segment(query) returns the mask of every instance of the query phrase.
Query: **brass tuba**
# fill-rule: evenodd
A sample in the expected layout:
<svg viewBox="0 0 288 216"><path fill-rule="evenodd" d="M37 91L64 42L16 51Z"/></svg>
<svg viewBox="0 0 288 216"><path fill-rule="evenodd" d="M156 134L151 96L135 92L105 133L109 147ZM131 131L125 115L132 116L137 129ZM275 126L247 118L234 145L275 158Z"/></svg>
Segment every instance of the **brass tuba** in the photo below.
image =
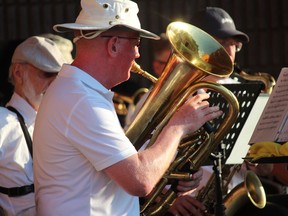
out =
<svg viewBox="0 0 288 216"><path fill-rule="evenodd" d="M228 101L229 107L229 111L226 115L224 123L215 131L210 134L202 128L197 132L186 138L179 144L178 151L175 159L156 186L154 192L144 199L145 201L141 206L141 215L164 215L177 196L177 192L175 189L175 180L180 179L190 179L191 175L191 171L197 171L209 156L211 152L215 151L219 143L229 131L236 119L239 111L239 106L235 95L223 86L215 83L200 81L209 75L213 75L221 77L229 76L232 72L233 67L229 56L221 45L209 35L203 31L189 24L181 22L173 22L168 25L166 33L172 45L173 51L170 56L161 76L158 80L152 77L135 64L131 71L136 70L136 73L145 74L150 80L154 80L155 84L144 104L136 117L127 130L126 134L137 150L143 147L144 143L149 140L147 147L153 144L162 129L167 123L176 110L190 97L200 89L210 89L219 92ZM164 195L163 194L167 185L172 185ZM189 170L185 170L188 164Z"/></svg>

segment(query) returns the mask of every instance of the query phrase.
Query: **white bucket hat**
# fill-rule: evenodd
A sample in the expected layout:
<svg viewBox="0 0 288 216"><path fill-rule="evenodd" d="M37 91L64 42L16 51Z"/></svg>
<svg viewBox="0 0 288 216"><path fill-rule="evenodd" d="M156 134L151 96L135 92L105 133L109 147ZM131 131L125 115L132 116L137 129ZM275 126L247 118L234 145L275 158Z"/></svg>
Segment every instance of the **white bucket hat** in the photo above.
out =
<svg viewBox="0 0 288 216"><path fill-rule="evenodd" d="M146 30L141 29L141 25L139 19L137 15L139 10L138 6L135 2L128 0L81 0L81 5L82 9L75 22L75 23L56 24L53 29L58 32L64 32L68 30L98 30L101 32L105 31L115 26L123 26L136 31L139 32L141 37L158 40L159 36Z"/></svg>

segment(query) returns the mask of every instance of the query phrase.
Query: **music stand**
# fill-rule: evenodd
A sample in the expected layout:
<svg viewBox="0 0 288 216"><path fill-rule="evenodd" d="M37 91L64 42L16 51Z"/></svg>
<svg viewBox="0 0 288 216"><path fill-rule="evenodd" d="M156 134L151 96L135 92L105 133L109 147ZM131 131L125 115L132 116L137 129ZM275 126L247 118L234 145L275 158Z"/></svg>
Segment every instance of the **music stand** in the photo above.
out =
<svg viewBox="0 0 288 216"><path fill-rule="evenodd" d="M210 155L210 158L207 160L205 165L213 165L213 170L215 175L216 203L214 207L215 215L220 216L225 215L225 208L223 203L222 194L222 164L225 164L229 156L233 149L237 139L251 111L253 106L263 87L258 83L244 83L242 84L229 84L223 85L228 89L237 97L240 109L236 121L231 128L230 132L221 140L218 150ZM209 91L210 97L208 101L212 107L216 105L225 113L221 117L216 119L211 122L214 129L217 130L218 128L225 119L225 117L229 111L229 105L222 95L217 92Z"/></svg>
<svg viewBox="0 0 288 216"><path fill-rule="evenodd" d="M251 111L253 106L263 87L260 83L244 83L242 84L225 84L224 86L232 92L236 97L238 101L240 109L238 116L230 131L222 140L219 146L223 151L223 160L224 164L232 151L242 129ZM211 123L216 130L221 124L224 121L225 117L229 110L229 105L225 99L219 93L212 91L207 92L210 94L209 103L212 106L218 105L224 113L220 118L214 119ZM208 159L205 165L212 165L212 161Z"/></svg>

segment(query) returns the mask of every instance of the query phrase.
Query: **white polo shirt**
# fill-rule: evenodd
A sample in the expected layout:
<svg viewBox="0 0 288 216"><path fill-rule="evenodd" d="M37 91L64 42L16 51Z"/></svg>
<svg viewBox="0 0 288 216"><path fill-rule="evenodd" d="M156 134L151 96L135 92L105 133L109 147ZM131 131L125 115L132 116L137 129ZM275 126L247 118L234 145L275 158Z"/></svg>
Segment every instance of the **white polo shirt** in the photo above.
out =
<svg viewBox="0 0 288 216"><path fill-rule="evenodd" d="M125 135L117 117L112 99L114 94L85 72L75 67L65 64L57 77L48 89L41 103L36 120L34 135L34 164L36 195L37 215L42 216L61 215L65 216L70 215L76 216L95 215L129 215L134 216L139 214L139 198L128 194L111 179L102 170L132 155L138 153Z"/></svg>

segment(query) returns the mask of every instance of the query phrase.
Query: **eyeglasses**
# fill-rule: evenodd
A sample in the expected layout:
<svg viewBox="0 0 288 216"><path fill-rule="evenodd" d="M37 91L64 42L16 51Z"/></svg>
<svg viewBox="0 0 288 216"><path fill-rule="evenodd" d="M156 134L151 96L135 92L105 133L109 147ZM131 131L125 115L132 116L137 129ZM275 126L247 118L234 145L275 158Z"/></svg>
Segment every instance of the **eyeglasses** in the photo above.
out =
<svg viewBox="0 0 288 216"><path fill-rule="evenodd" d="M236 47L236 52L240 52L242 48L242 43L232 38L222 39L217 38L217 40L223 47L234 46Z"/></svg>
<svg viewBox="0 0 288 216"><path fill-rule="evenodd" d="M139 48L141 43L141 38L139 37L132 37L118 36L103 35L100 37L109 38L116 37L122 39L131 40L135 40L138 42L134 45Z"/></svg>

